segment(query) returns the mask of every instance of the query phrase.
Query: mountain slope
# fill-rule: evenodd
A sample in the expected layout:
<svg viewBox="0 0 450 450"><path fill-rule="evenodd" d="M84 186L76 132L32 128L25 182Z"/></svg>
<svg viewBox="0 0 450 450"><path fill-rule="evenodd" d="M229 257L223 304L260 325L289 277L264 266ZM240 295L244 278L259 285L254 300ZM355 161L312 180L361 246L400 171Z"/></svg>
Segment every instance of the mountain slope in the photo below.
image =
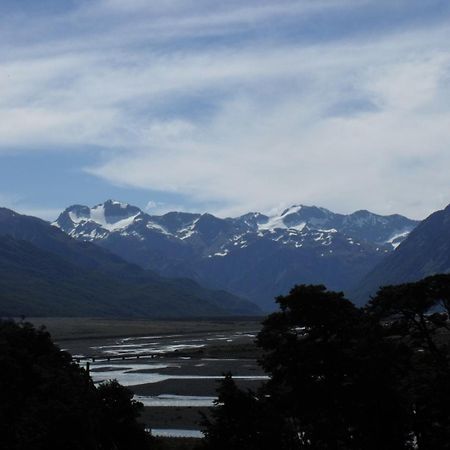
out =
<svg viewBox="0 0 450 450"><path fill-rule="evenodd" d="M209 214L196 214L173 212L160 216L150 216L132 205L109 200L91 208L81 205L75 205L68 208L59 216L55 225L77 240L93 242L142 267L156 271L165 276L180 276L192 278L206 286L223 289L247 298L266 309L274 308L274 297L287 292L296 283L325 283L330 289L345 290L366 274L416 226L417 222L398 215L380 216L363 210L349 215L336 214L326 209L312 206L295 205L276 215L268 216L258 213L249 213L239 217L222 219Z"/></svg>
<svg viewBox="0 0 450 450"><path fill-rule="evenodd" d="M395 251L390 254L365 277L351 294L351 298L360 303L367 301L371 295L375 294L379 286L415 281L434 274L450 272L450 205L443 210L433 213L411 232L405 241L401 243Z"/></svg>
<svg viewBox="0 0 450 450"><path fill-rule="evenodd" d="M21 215L1 207L0 212L0 315L21 315L109 316L122 317L170 317L217 316L233 314L258 314L258 307L225 292L206 289L189 279L167 279L126 262L110 252L90 243L76 241L61 231L40 219Z"/></svg>

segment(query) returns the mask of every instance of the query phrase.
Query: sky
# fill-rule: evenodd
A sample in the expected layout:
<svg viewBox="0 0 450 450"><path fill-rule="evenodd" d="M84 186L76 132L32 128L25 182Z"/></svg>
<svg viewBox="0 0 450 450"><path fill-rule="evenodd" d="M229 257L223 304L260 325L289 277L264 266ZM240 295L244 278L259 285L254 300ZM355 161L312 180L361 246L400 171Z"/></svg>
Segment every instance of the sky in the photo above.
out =
<svg viewBox="0 0 450 450"><path fill-rule="evenodd" d="M209 212L221 216L236 216L251 211L272 212L294 204L318 205L345 214L364 208L380 214L400 213L419 220L450 203L450 6L449 0L232 0L224 1L208 0L0 0L0 205L51 220L70 204L94 205L111 198L137 205L153 215L175 210Z"/></svg>

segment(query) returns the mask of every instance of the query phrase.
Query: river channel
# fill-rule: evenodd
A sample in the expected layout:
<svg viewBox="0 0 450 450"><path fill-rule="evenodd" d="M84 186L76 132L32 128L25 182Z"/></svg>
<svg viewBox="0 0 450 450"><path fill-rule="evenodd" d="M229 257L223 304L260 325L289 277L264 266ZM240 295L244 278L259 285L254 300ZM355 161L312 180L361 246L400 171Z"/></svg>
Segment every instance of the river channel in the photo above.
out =
<svg viewBox="0 0 450 450"><path fill-rule="evenodd" d="M129 337L73 340L60 343L61 347L71 353L73 357L78 359L80 365L88 368L95 383L114 379L131 390L135 395L135 399L143 403L144 411L141 419L147 428L155 435L163 436L202 437L200 413L207 414L214 405L218 384L227 372L232 374L237 384L244 388L255 389L268 378L257 364L256 355L251 352L256 336L257 330L240 331L233 330L218 332L197 332L177 334L133 336ZM242 349L250 349L250 354L242 355ZM216 350L215 354L211 357L211 349Z"/></svg>

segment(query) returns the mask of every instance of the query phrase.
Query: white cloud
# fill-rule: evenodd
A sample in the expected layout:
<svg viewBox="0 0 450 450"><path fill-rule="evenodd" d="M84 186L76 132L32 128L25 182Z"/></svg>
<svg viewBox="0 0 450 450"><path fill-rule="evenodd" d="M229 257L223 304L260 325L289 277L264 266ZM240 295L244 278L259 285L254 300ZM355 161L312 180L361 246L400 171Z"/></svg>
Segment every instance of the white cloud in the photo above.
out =
<svg viewBox="0 0 450 450"><path fill-rule="evenodd" d="M381 213L402 212L418 218L448 202L450 158L450 107L448 89L450 54L447 48L450 32L446 26L431 25L423 29L411 28L372 37L359 35L335 41L265 38L262 31L255 40L233 41L234 34L262 27L272 18L288 20L290 15L326 14L333 8L355 7L355 1L265 3L201 10L205 3L172 1L163 6L138 0L131 2L104 0L94 8L87 6L73 17L101 18L109 14L132 13L143 15L130 23L126 18L96 32L90 29L87 36L69 33L70 39L42 41L13 52L8 47L0 53L7 56L0 65L0 152L16 148L29 151L50 147L64 150L96 145L106 151L102 163L86 170L115 184L184 194L195 203L222 204L215 212L232 215L250 210L266 210L281 203L313 203L344 211L367 207ZM231 40L222 44L195 39L220 35ZM195 40L185 44L183 38Z"/></svg>
<svg viewBox="0 0 450 450"><path fill-rule="evenodd" d="M1 207L7 208L19 213L22 214L38 217L48 221L52 221L56 219L63 209L59 208L39 208L28 204L21 196L14 194L8 194L0 193L0 203Z"/></svg>
<svg viewBox="0 0 450 450"><path fill-rule="evenodd" d="M14 195L2 193L0 191L0 205L2 205L2 207L11 208L11 205L16 204L20 199L19 195Z"/></svg>
<svg viewBox="0 0 450 450"><path fill-rule="evenodd" d="M39 208L32 206L27 206L25 205L21 206L19 205L14 208L15 211L21 214L27 215L40 218L49 222L55 221L59 215L60 215L64 208Z"/></svg>

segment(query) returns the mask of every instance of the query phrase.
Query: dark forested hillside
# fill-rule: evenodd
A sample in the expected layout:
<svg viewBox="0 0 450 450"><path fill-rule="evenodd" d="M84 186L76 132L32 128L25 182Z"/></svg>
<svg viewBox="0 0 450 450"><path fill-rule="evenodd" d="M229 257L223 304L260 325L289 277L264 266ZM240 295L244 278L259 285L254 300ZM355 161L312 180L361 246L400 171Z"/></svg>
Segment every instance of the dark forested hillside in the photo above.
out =
<svg viewBox="0 0 450 450"><path fill-rule="evenodd" d="M90 243L77 242L58 229L41 220L17 214L9 210L0 209L0 316L36 315L156 317L173 317L257 314L259 309L252 304L225 292L206 289L189 279L167 279L126 262L113 254Z"/></svg>
<svg viewBox="0 0 450 450"><path fill-rule="evenodd" d="M433 274L450 272L450 205L444 209L433 213L414 229L395 251L386 256L358 285L350 294L351 298L361 304L366 302L371 295L375 294L378 288L383 285L396 284L418 280L422 278Z"/></svg>

